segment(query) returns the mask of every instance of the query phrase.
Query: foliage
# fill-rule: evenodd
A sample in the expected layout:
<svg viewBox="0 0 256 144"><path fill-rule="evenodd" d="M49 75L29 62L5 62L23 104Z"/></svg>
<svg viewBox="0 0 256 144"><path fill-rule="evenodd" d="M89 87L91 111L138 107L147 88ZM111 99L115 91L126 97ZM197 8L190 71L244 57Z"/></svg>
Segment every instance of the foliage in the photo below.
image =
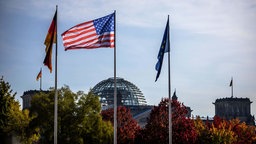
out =
<svg viewBox="0 0 256 144"><path fill-rule="evenodd" d="M39 136L37 129L30 129L30 133L27 133L27 132L29 128L29 123L33 118L34 117L29 117L29 111L27 110L22 111L20 108L19 102L15 100L15 96L16 94L17 93L13 94L12 93L11 87L9 83L4 81L2 76L2 78L0 78L0 106L1 110L0 117L0 139L2 140L6 139L6 137L12 133L13 133L18 136L18 137L22 143L32 143L38 140Z"/></svg>
<svg viewBox="0 0 256 144"><path fill-rule="evenodd" d="M162 100L159 104L159 105L154 107L150 114L150 116L144 130L143 129L141 133L142 135L142 142L144 139L145 143L168 143L169 134L168 123L168 111L169 99L162 99ZM185 106L177 101L172 101L172 139L173 143L194 143L196 139L197 135L195 127L193 121L185 116L187 112Z"/></svg>
<svg viewBox="0 0 256 144"><path fill-rule="evenodd" d="M215 143L231 144L234 143L236 140L235 133L231 130L231 126L229 125L227 121L223 120L222 120L216 125L214 122L210 128L211 139L212 141L210 142Z"/></svg>
<svg viewBox="0 0 256 144"><path fill-rule="evenodd" d="M186 117L187 111L186 107L178 101L174 100L173 102L172 100L172 123L173 133L172 138L174 143L188 143L190 144L195 142L197 135L194 123L190 118Z"/></svg>
<svg viewBox="0 0 256 144"><path fill-rule="evenodd" d="M221 143L226 144L242 144L246 143L247 144L256 143L256 127L254 126L247 125L243 122L242 124L238 119L233 119L229 121L220 118L216 116L215 115L213 122L211 123L208 122L204 123L198 117L194 122L198 133L197 142L197 143L212 144L217 144Z"/></svg>
<svg viewBox="0 0 256 144"><path fill-rule="evenodd" d="M33 96L31 103L30 112L31 110L31 116L35 117L36 118L31 121L30 126L32 128L39 128L40 130L41 137L40 140L41 143L53 143L53 124L54 112L53 114L54 108L54 93L55 92L51 91L47 93L44 92L40 92L40 93Z"/></svg>
<svg viewBox="0 0 256 144"><path fill-rule="evenodd" d="M103 143L105 144L113 142L113 109L105 110L101 112L99 98L91 93L85 94L82 92L73 93L67 85L58 90L58 142L63 144L70 143L87 143L94 144ZM6 143L5 138L14 132L22 143L27 144L35 143L40 139L39 143L53 143L54 96L56 94L52 88L49 92L40 92L33 97L30 110L21 110L19 102L15 100L16 93L13 94L10 84L4 81L3 76L0 80L0 137L1 143ZM187 112L186 107L178 101L171 101L172 105L172 137L173 143L186 144L186 143L209 144L251 144L256 143L256 127L244 124L237 119L226 121L216 116L211 124L209 121L203 122L198 116L194 121L185 116ZM124 107L118 107L117 112L117 121L118 127L117 131L118 137L118 143L168 143L168 109L169 99L162 99L160 103L152 109L145 128L141 129L136 121L132 117L130 110Z"/></svg>
<svg viewBox="0 0 256 144"><path fill-rule="evenodd" d="M11 112L13 107L17 105L18 103L19 102L15 101L15 97L16 93L14 94L12 94L12 90L9 88L11 87L9 83L4 81L3 78L4 77L1 77L0 82L0 104L1 108L0 119L0 134L2 135L8 133L10 133L14 128L13 129L13 124L8 121L12 119L10 112Z"/></svg>
<svg viewBox="0 0 256 144"><path fill-rule="evenodd" d="M88 95L82 92L74 93L70 90L68 86L65 86L58 90L58 142L63 144L68 143L108 143L112 141L112 136L113 130L111 124L103 121L100 113L100 103L98 97L93 95L90 91ZM53 143L54 105L54 97L55 93L53 89L47 93L40 93L33 97L31 105L31 110L36 117L31 124L31 127L40 127L40 132L42 136L40 140L43 143Z"/></svg>
<svg viewBox="0 0 256 144"><path fill-rule="evenodd" d="M119 106L117 109L117 139L118 143L134 143L134 140L137 133L140 129L140 128L137 122L133 119L129 109L123 106ZM111 121L113 125L114 121L113 123L114 117L113 119L114 110L112 109L108 109L101 112L102 116L105 121Z"/></svg>
<svg viewBox="0 0 256 144"><path fill-rule="evenodd" d="M102 143L112 143L113 139L113 129L111 124L112 123L103 121L101 116L100 113L101 109L100 105L99 98L95 96L92 92L89 92L89 94L81 97L78 103L78 109L77 113L81 120L80 124L82 124L81 130L82 129L81 133L83 137L84 142L89 143L97 143L95 144Z"/></svg>
<svg viewBox="0 0 256 144"><path fill-rule="evenodd" d="M237 119L234 119L230 121L230 124L232 128L232 131L236 134L237 138L237 141L233 142L236 144L253 143L256 143L256 127L254 126L247 125L243 122L244 123L239 123L241 122Z"/></svg>
<svg viewBox="0 0 256 144"><path fill-rule="evenodd" d="M194 121L196 130L198 135L197 138L196 143L201 144L212 144L210 129L211 125L207 120L205 124L203 121L199 118L201 117L197 117Z"/></svg>
<svg viewBox="0 0 256 144"><path fill-rule="evenodd" d="M198 133L197 142L197 143L212 144L216 144L220 143L227 144L233 143L236 139L234 132L231 131L232 126L231 128L230 126L226 121L219 118L220 117L215 117L213 122L211 123L208 122L204 123L202 121L198 116L194 122Z"/></svg>

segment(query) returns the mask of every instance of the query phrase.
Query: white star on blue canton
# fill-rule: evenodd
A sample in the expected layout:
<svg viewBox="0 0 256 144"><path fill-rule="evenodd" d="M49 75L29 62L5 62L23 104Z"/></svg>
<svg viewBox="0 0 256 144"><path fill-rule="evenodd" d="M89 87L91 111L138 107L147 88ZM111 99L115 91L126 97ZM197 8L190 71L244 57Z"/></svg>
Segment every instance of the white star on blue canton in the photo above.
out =
<svg viewBox="0 0 256 144"><path fill-rule="evenodd" d="M99 35L101 35L106 32L109 32L114 31L114 14L110 14L110 15L94 20L94 25L96 29L96 33Z"/></svg>

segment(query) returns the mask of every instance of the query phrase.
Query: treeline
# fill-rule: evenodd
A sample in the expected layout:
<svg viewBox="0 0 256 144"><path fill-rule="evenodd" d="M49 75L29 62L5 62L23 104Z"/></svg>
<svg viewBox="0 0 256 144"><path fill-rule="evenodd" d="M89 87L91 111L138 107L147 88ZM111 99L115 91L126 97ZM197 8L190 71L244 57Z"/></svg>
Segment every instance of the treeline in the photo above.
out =
<svg viewBox="0 0 256 144"><path fill-rule="evenodd" d="M113 143L113 109L101 111L101 106L98 97L89 92L88 95L81 91L76 93L72 92L68 86L64 86L58 90L58 143L66 144L71 143L84 144L82 143L95 144L104 144ZM50 93L39 93L34 96L31 102L31 109L21 110L19 102L15 100L15 93L12 92L10 84L0 77L0 106L1 110L0 117L0 143L8 143L5 140L8 135L15 134L22 143L26 144L37 143L53 143L54 103L54 90L50 89ZM184 105L177 101L172 101L172 140L174 144L231 144L245 144L256 143L256 127L247 125L236 119L228 121L215 117L213 123L204 122L199 118L194 120L186 117L187 110ZM158 106L153 107L145 127L141 128L138 124L132 117L130 110L125 107L118 107L117 112L117 140L119 144L136 143L148 143L163 144L168 143L168 99L162 99Z"/></svg>

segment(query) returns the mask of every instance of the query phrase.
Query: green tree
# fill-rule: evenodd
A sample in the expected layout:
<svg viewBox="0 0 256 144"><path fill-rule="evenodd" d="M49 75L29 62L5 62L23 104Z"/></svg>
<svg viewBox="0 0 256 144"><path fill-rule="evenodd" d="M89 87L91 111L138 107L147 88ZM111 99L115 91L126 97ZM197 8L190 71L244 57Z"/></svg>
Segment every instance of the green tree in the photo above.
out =
<svg viewBox="0 0 256 144"><path fill-rule="evenodd" d="M81 121L80 122L80 126L79 124L77 125L81 127L81 129L82 137L84 142L87 143L96 143L94 144L103 143L112 143L113 139L113 128L110 122L106 122L102 120L102 116L100 115L101 109L100 105L99 98L96 96L91 92L89 92L88 95L80 94L80 98L78 102L78 109L77 113L79 116Z"/></svg>
<svg viewBox="0 0 256 144"><path fill-rule="evenodd" d="M3 143L6 143L5 139L8 136L12 133L14 133L20 140L23 143L29 144L34 142L38 140L39 136L37 129L31 129L29 133L28 131L29 127L29 123L33 118L34 117L29 117L29 111L27 110L22 111L20 107L19 102L15 100L15 97L16 93L12 94L12 92L11 87L9 83L4 81L2 76L0 79L0 106L1 110L0 117L0 140L3 140Z"/></svg>
<svg viewBox="0 0 256 144"><path fill-rule="evenodd" d="M83 92L73 93L67 85L58 90L58 142L63 144L68 143L107 143L112 141L112 136L113 130L111 124L103 121L100 114L100 105L99 98L91 93L85 94ZM43 143L51 143L53 142L54 106L54 90L52 90L47 93L40 93L33 97L31 105L31 110L36 117L31 124L31 126L40 127L40 132L42 136L40 140Z"/></svg>
<svg viewBox="0 0 256 144"><path fill-rule="evenodd" d="M40 142L43 143L53 143L53 126L54 112L53 114L54 108L54 91L51 91L47 92L40 92L40 93L33 96L31 103L30 112L31 110L31 116L35 117L30 123L30 128L39 128L41 136L40 138Z"/></svg>
<svg viewBox="0 0 256 144"><path fill-rule="evenodd" d="M10 115L10 110L11 112L10 106L15 104L12 103L18 103L15 100L15 94L12 94L12 89L11 91L9 83L4 81L3 78L4 77L1 77L0 82L0 105L1 109L0 116L0 138L1 140L5 140L9 133L10 134L14 129L12 125L14 124L9 123L9 120L13 118ZM5 141L2 142L6 143Z"/></svg>

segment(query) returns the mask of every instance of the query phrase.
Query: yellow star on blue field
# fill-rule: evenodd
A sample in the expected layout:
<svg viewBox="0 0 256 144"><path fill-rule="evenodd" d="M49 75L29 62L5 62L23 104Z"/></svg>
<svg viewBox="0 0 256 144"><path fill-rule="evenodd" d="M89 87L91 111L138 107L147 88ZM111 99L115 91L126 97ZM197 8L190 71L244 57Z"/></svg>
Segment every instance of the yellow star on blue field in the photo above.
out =
<svg viewBox="0 0 256 144"><path fill-rule="evenodd" d="M158 55L158 61L155 67L155 68L157 71L156 81L155 79L156 82L160 74L163 60L164 56L165 51L166 52L169 52L169 42L168 44L169 40L169 17L168 19L165 30L164 34L160 48Z"/></svg>

